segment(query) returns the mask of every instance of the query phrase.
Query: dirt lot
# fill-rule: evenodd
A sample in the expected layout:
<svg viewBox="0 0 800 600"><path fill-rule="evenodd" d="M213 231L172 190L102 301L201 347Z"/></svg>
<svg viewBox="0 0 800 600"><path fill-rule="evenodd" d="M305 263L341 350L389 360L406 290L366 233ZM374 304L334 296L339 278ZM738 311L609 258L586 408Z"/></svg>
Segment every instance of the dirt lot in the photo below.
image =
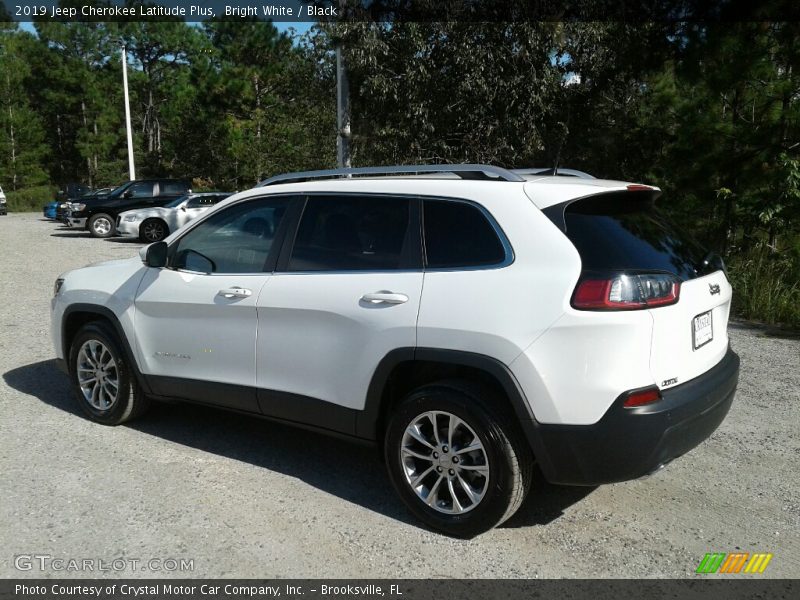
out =
<svg viewBox="0 0 800 600"><path fill-rule="evenodd" d="M3 479L0 494L0 577L82 575L78 573L15 569L15 556L36 554L68 559L194 559L194 571L184 573L133 569L105 574L132 576L248 577L697 577L693 572L706 552L773 552L765 577L799 577L800 565L800 337L774 337L761 329L732 325L732 344L743 360L739 391L730 415L709 441L648 479L596 488L558 488L539 482L518 515L503 527L470 541L454 540L420 528L395 497L382 467L371 450L286 427L213 410L183 406L162 406L131 426L111 428L93 424L79 415L65 376L56 370L49 335L49 304L56 275L91 262L135 255L139 244L118 239L96 240L30 214L0 217L0 470Z"/></svg>

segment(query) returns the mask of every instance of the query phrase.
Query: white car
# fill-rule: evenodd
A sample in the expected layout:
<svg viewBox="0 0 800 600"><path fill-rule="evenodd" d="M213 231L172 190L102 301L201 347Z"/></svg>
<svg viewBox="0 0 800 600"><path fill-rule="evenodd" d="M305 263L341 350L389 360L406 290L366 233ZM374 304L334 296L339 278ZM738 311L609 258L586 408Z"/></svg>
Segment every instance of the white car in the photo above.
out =
<svg viewBox="0 0 800 600"><path fill-rule="evenodd" d="M229 197L231 193L214 192L210 193L192 193L178 198L162 207L150 207L124 211L117 217L116 230L119 235L126 236L134 236L147 243L160 241L225 198Z"/></svg>
<svg viewBox="0 0 800 600"><path fill-rule="evenodd" d="M5 194L0 186L0 215L6 215L7 213L7 200Z"/></svg>
<svg viewBox="0 0 800 600"><path fill-rule="evenodd" d="M372 443L381 448L393 486L412 512L429 526L455 536L471 537L509 519L526 497L535 463L552 483L593 485L642 477L697 446L715 430L730 409L738 379L739 360L728 344L727 325L732 291L720 258L703 250L655 209L658 187L574 176L547 176L477 164L353 169L282 175L228 199L163 241L144 248L138 257L76 269L58 278L52 303L52 336L58 362L69 374L77 401L90 419L113 426L143 414L152 398L209 404Z"/></svg>

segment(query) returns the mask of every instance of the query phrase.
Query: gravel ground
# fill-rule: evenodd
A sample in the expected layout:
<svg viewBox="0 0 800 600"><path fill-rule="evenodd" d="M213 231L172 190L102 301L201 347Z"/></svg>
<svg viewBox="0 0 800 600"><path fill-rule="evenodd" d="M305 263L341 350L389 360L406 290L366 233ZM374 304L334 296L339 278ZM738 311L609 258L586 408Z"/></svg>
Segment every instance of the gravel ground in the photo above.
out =
<svg viewBox="0 0 800 600"><path fill-rule="evenodd" d="M765 577L800 576L800 436L800 339L741 325L731 325L732 344L743 359L739 391L729 417L707 442L650 478L596 488L553 487L539 481L520 512L506 525L471 541L454 540L425 530L412 519L395 496L374 451L283 426L200 407L160 406L138 423L115 428L96 425L79 415L65 376L56 370L49 335L49 301L57 274L91 262L134 255L140 244L117 239L97 240L26 213L0 217L0 471L3 475L0 505L0 577L80 575L71 573L15 570L15 555L43 554L58 558L194 559L194 572L182 573L127 570L116 575L219 577L514 577L691 577L705 552L773 552Z"/></svg>

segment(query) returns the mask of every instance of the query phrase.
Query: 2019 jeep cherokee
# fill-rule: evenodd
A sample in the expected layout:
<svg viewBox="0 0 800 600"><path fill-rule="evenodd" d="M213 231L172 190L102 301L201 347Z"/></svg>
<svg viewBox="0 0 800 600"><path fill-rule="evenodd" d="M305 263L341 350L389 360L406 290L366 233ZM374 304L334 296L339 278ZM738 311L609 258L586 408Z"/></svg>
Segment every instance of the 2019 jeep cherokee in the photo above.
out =
<svg viewBox="0 0 800 600"><path fill-rule="evenodd" d="M58 278L52 305L52 335L58 360L69 374L82 410L99 423L118 424L144 413L152 397L200 402L381 444L392 483L409 509L428 525L452 535L473 536L506 520L521 505L530 485L534 462L551 483L596 484L641 477L689 450L710 435L729 411L738 378L738 357L730 350L726 331L731 291L722 263L669 223L654 206L660 190L650 186L577 177L544 176L477 165L308 172L274 178L260 187L233 196L136 258L80 268Z"/></svg>

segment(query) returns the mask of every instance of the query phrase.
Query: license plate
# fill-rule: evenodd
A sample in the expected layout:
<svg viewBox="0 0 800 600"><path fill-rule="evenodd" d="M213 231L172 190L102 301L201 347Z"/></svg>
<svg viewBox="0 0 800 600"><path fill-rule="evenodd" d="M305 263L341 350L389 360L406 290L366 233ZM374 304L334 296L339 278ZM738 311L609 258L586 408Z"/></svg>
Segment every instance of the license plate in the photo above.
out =
<svg viewBox="0 0 800 600"><path fill-rule="evenodd" d="M713 340L713 333L712 312L708 311L694 317L692 322L693 342L693 346L695 350L705 345Z"/></svg>

